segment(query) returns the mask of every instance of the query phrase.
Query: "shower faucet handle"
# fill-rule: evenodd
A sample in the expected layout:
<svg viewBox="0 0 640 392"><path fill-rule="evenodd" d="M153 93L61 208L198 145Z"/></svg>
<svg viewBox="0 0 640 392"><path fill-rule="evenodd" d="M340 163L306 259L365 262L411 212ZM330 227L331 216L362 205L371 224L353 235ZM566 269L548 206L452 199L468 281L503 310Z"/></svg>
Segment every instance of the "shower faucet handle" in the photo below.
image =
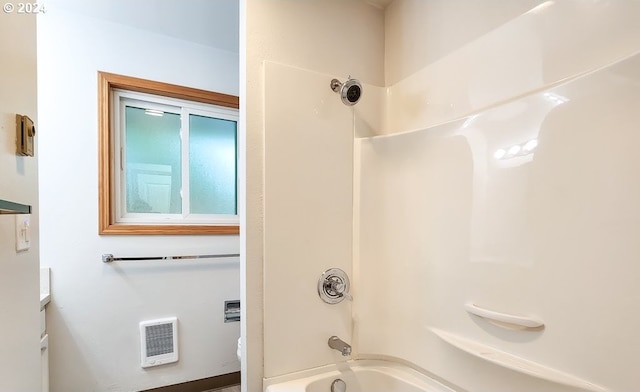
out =
<svg viewBox="0 0 640 392"><path fill-rule="evenodd" d="M349 293L349 289L350 285L348 276L344 271L338 268L331 268L323 273L318 281L318 293L321 299L327 303L331 304L335 304L347 299L351 301L353 300L352 296Z"/></svg>
<svg viewBox="0 0 640 392"><path fill-rule="evenodd" d="M346 285L343 281L337 280L333 280L331 283L331 289L339 295L352 302L353 298L347 291L347 287Z"/></svg>

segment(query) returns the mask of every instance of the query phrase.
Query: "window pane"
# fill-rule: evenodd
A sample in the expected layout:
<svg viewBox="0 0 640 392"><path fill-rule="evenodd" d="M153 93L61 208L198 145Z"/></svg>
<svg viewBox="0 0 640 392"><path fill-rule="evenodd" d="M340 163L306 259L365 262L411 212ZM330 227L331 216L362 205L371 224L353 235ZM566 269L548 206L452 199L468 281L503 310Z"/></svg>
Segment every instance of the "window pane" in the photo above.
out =
<svg viewBox="0 0 640 392"><path fill-rule="evenodd" d="M189 120L190 127L189 146L190 190L190 205L191 213L198 214L236 214L236 150L236 122L195 115L190 115Z"/></svg>
<svg viewBox="0 0 640 392"><path fill-rule="evenodd" d="M180 118L179 114L157 112L149 114L144 109L127 106L125 110L125 122L126 158L125 164L126 174L126 211L130 213L165 213L180 214L182 210L182 202L180 194L181 186L181 155Z"/></svg>

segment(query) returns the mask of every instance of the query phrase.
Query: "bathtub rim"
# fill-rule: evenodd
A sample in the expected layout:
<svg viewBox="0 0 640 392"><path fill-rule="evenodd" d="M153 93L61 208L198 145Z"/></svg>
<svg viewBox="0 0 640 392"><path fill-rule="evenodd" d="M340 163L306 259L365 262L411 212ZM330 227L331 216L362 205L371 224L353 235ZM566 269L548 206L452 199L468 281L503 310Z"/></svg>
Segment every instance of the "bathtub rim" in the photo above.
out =
<svg viewBox="0 0 640 392"><path fill-rule="evenodd" d="M334 377L339 378L341 373L347 370L371 370L380 372L394 376L408 376L408 383L415 384L416 379L420 384L424 384L440 392L465 392L465 390L451 384L428 372L415 368L415 366L405 361L390 357L368 356L367 357L334 363L314 368L263 379L263 391L270 392L269 388L273 386L286 383L288 388L281 391L304 391L306 386L315 381L321 380L328 377Z"/></svg>

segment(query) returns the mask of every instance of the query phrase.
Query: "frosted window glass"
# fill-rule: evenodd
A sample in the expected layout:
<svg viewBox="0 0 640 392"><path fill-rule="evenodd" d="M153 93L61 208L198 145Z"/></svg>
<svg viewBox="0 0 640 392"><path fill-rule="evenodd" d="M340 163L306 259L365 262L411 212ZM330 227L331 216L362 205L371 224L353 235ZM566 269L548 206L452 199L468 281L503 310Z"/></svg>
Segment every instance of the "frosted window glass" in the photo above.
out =
<svg viewBox="0 0 640 392"><path fill-rule="evenodd" d="M237 128L236 122L195 115L189 115L189 134L190 209L193 214L226 214L235 215L237 210L236 204L237 148L236 144Z"/></svg>
<svg viewBox="0 0 640 392"><path fill-rule="evenodd" d="M125 110L125 131L126 211L130 213L163 213L180 214L182 210L181 187L181 158L180 115L166 112L159 116L153 116L145 113L145 109L127 106Z"/></svg>

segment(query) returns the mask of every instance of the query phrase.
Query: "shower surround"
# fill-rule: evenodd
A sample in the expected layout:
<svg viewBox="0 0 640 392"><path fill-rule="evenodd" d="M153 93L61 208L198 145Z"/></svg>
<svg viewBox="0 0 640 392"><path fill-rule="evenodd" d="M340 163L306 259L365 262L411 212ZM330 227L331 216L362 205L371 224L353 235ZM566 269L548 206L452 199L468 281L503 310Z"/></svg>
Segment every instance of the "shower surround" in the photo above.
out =
<svg viewBox="0 0 640 392"><path fill-rule="evenodd" d="M637 166L632 149L640 141L633 131L633 115L640 99L637 56L640 46L639 4L632 2L523 2L519 13L505 6L500 22L495 15L481 14L494 24L463 44L452 36L447 51L417 58L410 49L425 28L416 22L425 11L444 12L448 2L417 2L398 0L384 10L387 52L384 83L361 68L331 65L327 58L317 55L318 65L296 57L295 45L273 50L283 30L260 36L268 49L249 57L248 83L263 83L263 96L250 94L250 103L263 102L264 111L248 115L248 149L264 148L264 164L259 157L248 158L248 181L264 172L264 235L248 235L246 290L264 289L264 298L253 298L253 310L264 310L264 319L247 322L246 336L265 363L249 358L247 381L264 378L266 383L290 374L348 360L325 343L334 334L353 346L352 359L378 358L394 360L444 379L459 389L500 391L575 390L633 390L640 387L632 376L632 351L640 346L636 334L640 319L624 310L640 305L634 284L640 277L640 269L633 263L639 252L633 241L639 229L640 213L634 202L640 195L640 185L630 168ZM297 16L297 28L319 31L310 40L318 53L332 44L316 18L322 4L325 12L341 10L337 2L314 2L304 5L283 2L249 3L249 9L266 11L269 24L285 30L277 20ZM328 306L317 297L316 284L321 272L335 266L351 273L353 301ZM348 74L363 80L363 99L352 110L343 106L329 86L331 78L345 79ZM521 329L508 328L467 312L472 305L507 314L541 320L544 327ZM548 370L546 380L529 376L538 365ZM513 371L517 359L525 359L530 372ZM431 35L448 27L430 26ZM256 209L247 219L261 220ZM340 15L358 17L349 8Z"/></svg>
<svg viewBox="0 0 640 392"><path fill-rule="evenodd" d="M640 53L601 70L451 122L403 134L360 139L360 251L355 308L357 345L360 356L381 355L400 358L469 390L561 391L572 385L588 390L634 390L640 386L633 372L635 351L640 345L640 317L627 311L640 305L637 235L640 231L640 179L632 168L638 165L635 149L640 143L636 122L640 93ZM491 318L477 317L471 305L529 319L545 325L530 328L491 322ZM555 385L522 374L557 381ZM554 369L566 374L560 379Z"/></svg>

